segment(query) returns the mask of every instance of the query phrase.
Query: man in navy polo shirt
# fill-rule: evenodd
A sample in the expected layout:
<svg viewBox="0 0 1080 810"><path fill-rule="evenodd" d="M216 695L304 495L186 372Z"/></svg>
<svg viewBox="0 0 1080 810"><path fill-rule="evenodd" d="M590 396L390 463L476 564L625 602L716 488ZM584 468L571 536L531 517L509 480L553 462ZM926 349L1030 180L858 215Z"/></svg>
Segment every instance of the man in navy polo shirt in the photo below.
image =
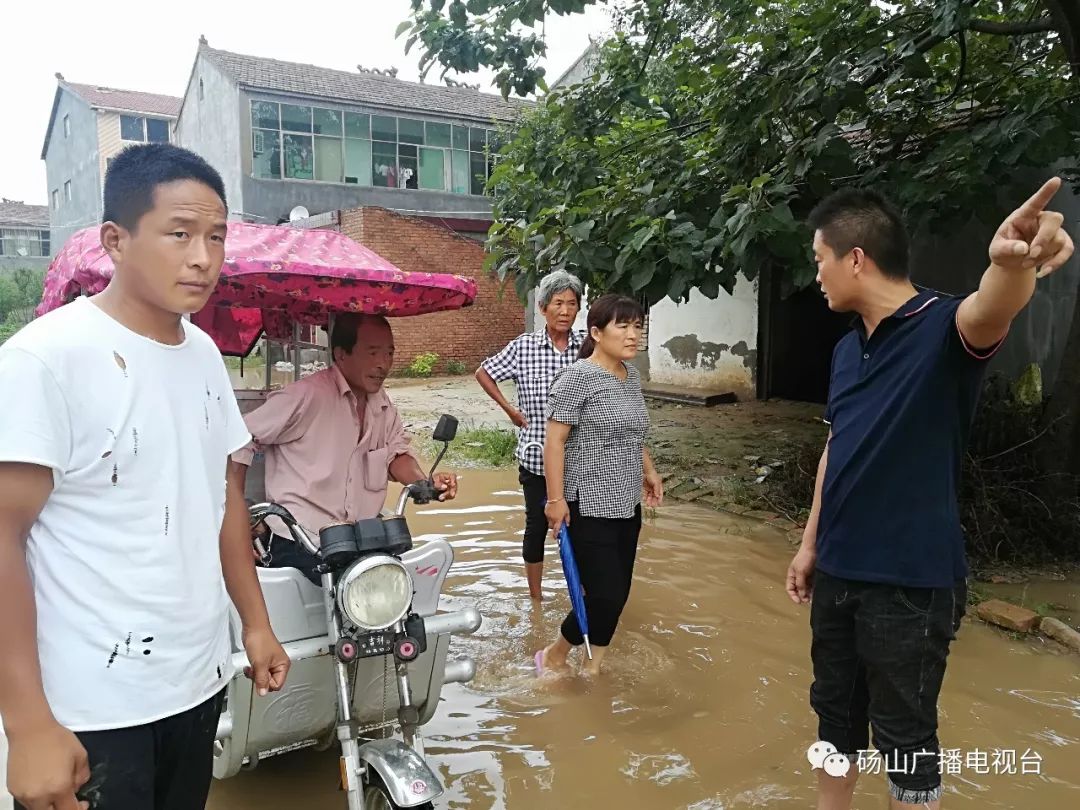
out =
<svg viewBox="0 0 1080 810"><path fill-rule="evenodd" d="M810 701L819 718L819 738L847 756L853 768L845 778L819 774L819 810L848 810L858 774L857 754L869 747L868 725L888 771L892 808L939 808L941 787L936 707L949 648L965 609L967 570L957 497L961 461L986 364L1033 293L1037 279L1061 267L1074 251L1061 214L1044 210L1062 183L1055 177L1005 220L989 245L990 264L976 292L962 299L915 288L909 278L907 237L899 213L876 192L844 189L825 200L810 215L819 282L832 310L856 313L854 328L835 348L826 418L832 428L819 465L812 510L800 548L788 570L787 591L795 603L810 603L814 676Z"/></svg>

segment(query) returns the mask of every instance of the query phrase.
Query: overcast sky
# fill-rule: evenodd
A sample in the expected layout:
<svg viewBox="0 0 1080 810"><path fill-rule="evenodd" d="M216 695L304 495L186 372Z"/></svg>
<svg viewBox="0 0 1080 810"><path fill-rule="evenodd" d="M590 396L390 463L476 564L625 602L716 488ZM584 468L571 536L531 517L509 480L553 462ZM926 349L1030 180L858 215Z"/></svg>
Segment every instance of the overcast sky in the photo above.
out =
<svg viewBox="0 0 1080 810"><path fill-rule="evenodd" d="M417 79L418 51L404 55L404 41L393 38L397 25L409 16L410 0L349 0L327 3L268 0L240 3L233 0L193 0L164 6L136 0L110 0L104 3L36 1L3 3L4 42L0 49L0 80L3 90L0 135L0 196L45 205L47 194L41 151L56 86L55 72L63 73L67 81L182 96L202 33L213 48L353 71L357 64L381 68L398 67L400 78ZM604 11L592 9L587 14L548 20L548 79L560 75L588 45L588 36L602 34L608 22ZM489 88L490 73L465 79ZM434 82L438 74L433 70L428 80Z"/></svg>

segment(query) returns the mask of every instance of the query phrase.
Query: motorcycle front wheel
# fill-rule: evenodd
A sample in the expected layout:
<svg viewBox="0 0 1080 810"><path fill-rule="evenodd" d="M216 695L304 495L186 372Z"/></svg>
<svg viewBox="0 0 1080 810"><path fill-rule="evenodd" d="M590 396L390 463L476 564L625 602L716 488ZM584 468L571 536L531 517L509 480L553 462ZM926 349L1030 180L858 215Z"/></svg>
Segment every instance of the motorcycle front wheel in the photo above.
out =
<svg viewBox="0 0 1080 810"><path fill-rule="evenodd" d="M364 810L406 810L393 802L387 790L380 780L375 779L364 787ZM434 806L430 801L420 805L415 806L409 810L434 810Z"/></svg>

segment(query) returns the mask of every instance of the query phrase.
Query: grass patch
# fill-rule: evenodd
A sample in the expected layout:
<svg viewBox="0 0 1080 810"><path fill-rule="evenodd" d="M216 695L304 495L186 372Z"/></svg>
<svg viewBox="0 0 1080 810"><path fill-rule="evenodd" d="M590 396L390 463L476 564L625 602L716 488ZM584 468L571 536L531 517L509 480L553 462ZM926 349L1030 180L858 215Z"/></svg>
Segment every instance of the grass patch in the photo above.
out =
<svg viewBox="0 0 1080 810"><path fill-rule="evenodd" d="M978 584L969 580L967 594L967 604L969 608L973 608L985 601L991 598L985 589Z"/></svg>
<svg viewBox="0 0 1080 810"><path fill-rule="evenodd" d="M512 431L489 427L459 429L457 437L451 444L442 466L469 466L506 467L516 465L517 461L515 454L517 442L517 434ZM418 450L425 458L434 459L441 448L427 435L416 442Z"/></svg>

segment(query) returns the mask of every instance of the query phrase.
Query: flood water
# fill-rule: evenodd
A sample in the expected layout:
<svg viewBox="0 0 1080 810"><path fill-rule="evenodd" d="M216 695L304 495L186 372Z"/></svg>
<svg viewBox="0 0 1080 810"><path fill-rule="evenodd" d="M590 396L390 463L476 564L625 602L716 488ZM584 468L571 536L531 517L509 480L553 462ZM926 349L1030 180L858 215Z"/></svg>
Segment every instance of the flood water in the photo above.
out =
<svg viewBox="0 0 1080 810"><path fill-rule="evenodd" d="M806 698L810 682L808 610L791 604L781 586L791 552L779 531L680 503L666 506L644 527L632 595L600 682L590 686L576 677L550 684L531 677L531 653L551 640L567 608L556 550L548 546L547 600L537 609L528 600L519 556L523 514L515 477L508 472L466 471L457 502L415 510L410 521L415 536L445 536L457 554L443 597L444 610L475 604L485 617L475 637L454 640L450 653L469 653L479 669L472 684L448 686L435 721L425 727L428 752L448 789L438 808L655 810L814 806L814 782L804 752L816 739L816 722ZM941 705L942 747L961 750L961 773L946 777L947 807L1061 810L1080 807L1080 659L1038 642L1014 640L976 621L965 620L951 657ZM341 809L346 805L337 788L337 753L298 752L263 762L254 770L213 786L210 810ZM854 807L887 808L884 775L862 776ZM994 765L994 751L1015 752L1017 774ZM1080 586L1054 596L1080 605Z"/></svg>

